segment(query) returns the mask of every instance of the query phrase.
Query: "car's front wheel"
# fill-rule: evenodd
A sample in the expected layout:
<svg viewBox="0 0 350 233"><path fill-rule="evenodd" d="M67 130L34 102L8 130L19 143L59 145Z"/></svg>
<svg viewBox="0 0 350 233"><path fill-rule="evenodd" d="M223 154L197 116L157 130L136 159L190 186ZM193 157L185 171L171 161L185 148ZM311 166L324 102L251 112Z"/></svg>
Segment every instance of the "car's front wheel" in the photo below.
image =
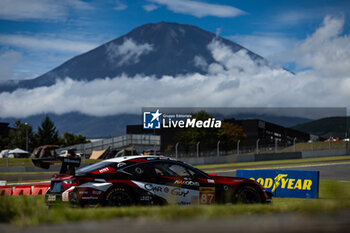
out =
<svg viewBox="0 0 350 233"><path fill-rule="evenodd" d="M104 204L106 205L104 206L113 206L117 207L128 206L134 205L135 203L133 196L129 193L127 191L125 188L112 188L114 189L110 190L106 196Z"/></svg>
<svg viewBox="0 0 350 233"><path fill-rule="evenodd" d="M234 202L237 203L251 204L258 203L262 203L262 199L260 193L254 187L250 186L243 186L236 191L234 195Z"/></svg>

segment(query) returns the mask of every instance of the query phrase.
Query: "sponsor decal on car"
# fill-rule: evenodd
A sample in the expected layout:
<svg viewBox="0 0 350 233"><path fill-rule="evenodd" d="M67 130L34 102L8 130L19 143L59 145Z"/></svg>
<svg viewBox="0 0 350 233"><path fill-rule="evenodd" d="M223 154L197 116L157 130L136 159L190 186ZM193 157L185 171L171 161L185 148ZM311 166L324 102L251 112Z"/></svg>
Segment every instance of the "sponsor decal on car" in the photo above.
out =
<svg viewBox="0 0 350 233"><path fill-rule="evenodd" d="M214 183L216 182L212 179L207 179L207 182L210 183Z"/></svg>
<svg viewBox="0 0 350 233"><path fill-rule="evenodd" d="M118 191L125 192L125 189L123 188L113 188L113 189L109 191L105 199L107 202L109 200L111 195L115 192L120 192Z"/></svg>
<svg viewBox="0 0 350 233"><path fill-rule="evenodd" d="M106 167L99 169L92 172L90 173L94 174L98 174L111 173L117 173L117 170L113 169L115 168L109 167Z"/></svg>
<svg viewBox="0 0 350 233"><path fill-rule="evenodd" d="M165 199L166 200L170 203L178 203L176 204L186 203L197 204L198 202L199 192L198 190L188 189L180 187L176 187L170 186L151 183L147 183L136 181L131 181L134 183L139 187L149 192L154 195L158 196Z"/></svg>
<svg viewBox="0 0 350 233"><path fill-rule="evenodd" d="M191 181L192 180L187 181L183 180L176 180L174 183L174 184L183 185L195 186L199 186L199 182Z"/></svg>
<svg viewBox="0 0 350 233"><path fill-rule="evenodd" d="M156 185L148 183L147 182L144 186L144 187L147 191L158 192L163 192L163 186Z"/></svg>
<svg viewBox="0 0 350 233"><path fill-rule="evenodd" d="M185 197L188 193L189 195L189 190L184 190L180 188L173 188L171 191L171 193L172 195Z"/></svg>

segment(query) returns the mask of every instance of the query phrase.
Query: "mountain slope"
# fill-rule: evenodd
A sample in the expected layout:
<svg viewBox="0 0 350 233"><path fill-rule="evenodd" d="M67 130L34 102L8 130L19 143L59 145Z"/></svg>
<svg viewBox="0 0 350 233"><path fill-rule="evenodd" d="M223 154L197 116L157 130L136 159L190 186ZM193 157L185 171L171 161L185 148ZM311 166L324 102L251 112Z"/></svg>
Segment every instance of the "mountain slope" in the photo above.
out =
<svg viewBox="0 0 350 233"><path fill-rule="evenodd" d="M213 39L217 39L230 48L235 52L243 48L243 47L231 41L217 36L213 33L206 31L195 26L175 23L161 22L156 24L151 23L143 25L134 29L125 35L104 44L92 50L71 59L54 69L32 80L26 80L15 83L0 86L0 91L12 91L19 87L31 89L40 86L49 86L54 84L57 79L62 79L69 77L74 80L85 80L90 81L95 79L108 77L112 78L125 74L132 78L135 74L153 75L160 79L164 75L174 75L194 73L207 74L206 69L201 65L215 62L207 46ZM248 50L247 51L248 56L258 64L267 65L268 63L264 58Z"/></svg>
<svg viewBox="0 0 350 233"><path fill-rule="evenodd" d="M126 125L131 124L141 124L141 116L138 114L123 114L111 116L99 117L94 116L90 116L76 112L69 113L60 115L54 114L47 114L51 119L54 123L61 136L66 132L83 135L89 138L102 138L107 137L124 135L126 132ZM36 133L38 128L46 116L46 114L40 114L20 119L14 118L0 118L0 122L6 122L11 123L11 126L13 126L16 120L21 120L22 123L26 122L33 126L33 129Z"/></svg>
<svg viewBox="0 0 350 233"><path fill-rule="evenodd" d="M324 118L317 120L300 124L297 125L292 127L294 129L316 135L326 138L333 137L340 137L342 138L346 136L346 132L349 134L350 132L350 117L330 117L328 118ZM347 135L348 138L350 136L349 135Z"/></svg>
<svg viewBox="0 0 350 233"><path fill-rule="evenodd" d="M124 135L126 132L126 125L142 124L142 118L141 114L122 114L110 116L90 116L76 112L59 115L55 114L48 114L54 123L60 134L62 135L66 132L83 135L89 138L100 138ZM216 119L228 119L232 118L239 119L260 119L287 127L300 123L309 121L309 119L296 117L280 116L252 113L254 114L225 115L213 114ZM21 122L26 122L33 126L33 130L36 131L38 127L45 118L46 114L40 114L20 119L14 118L0 118L0 122L8 122L13 126L16 120L21 120Z"/></svg>

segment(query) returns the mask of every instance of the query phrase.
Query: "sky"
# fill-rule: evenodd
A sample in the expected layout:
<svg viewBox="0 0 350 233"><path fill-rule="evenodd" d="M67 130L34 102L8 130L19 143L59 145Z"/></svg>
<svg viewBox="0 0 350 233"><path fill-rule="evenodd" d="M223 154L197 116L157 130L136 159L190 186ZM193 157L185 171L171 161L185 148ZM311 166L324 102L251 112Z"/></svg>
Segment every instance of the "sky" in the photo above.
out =
<svg viewBox="0 0 350 233"><path fill-rule="evenodd" d="M103 1L63 0L0 0L0 80L18 80L35 78L58 66L69 59L125 34L138 26L148 23L166 21L195 25L238 43L250 50L266 58L273 63L295 72L294 76L282 69L268 70L254 66L243 51L235 54L217 41L213 41L208 47L216 62L212 64L205 64L210 72L207 76L196 74L178 77L164 77L160 80L139 76L129 79L129 77L108 78L90 83L73 81L68 77L51 88L37 88L33 90L19 90L13 93L0 93L0 116L4 117L13 116L22 117L47 111L61 113L76 111L87 113L94 109L104 116L124 112L133 112L141 106L174 106L183 103L193 106L222 107L235 106L261 107L301 106L320 107L324 106L349 107L350 87L350 44L349 33L350 1L342 0L224 0L220 1L206 0L107 0ZM110 102L92 94L98 86L101 91L109 91L111 98ZM150 98L140 94L146 87L163 87L153 91L154 96ZM164 95L169 95L168 89L177 89L182 92L182 96L171 96L165 100L161 100ZM135 104L125 103L130 97L130 93L135 93ZM35 103L42 101L42 95L48 96L44 106L39 106ZM14 108L8 107L9 103L16 107L22 106L25 111L19 112ZM239 72L238 66L243 67L246 72ZM132 91L125 87L125 83L130 84ZM198 86L203 88L194 95L193 90L199 90ZM83 85L84 93L79 90ZM109 88L122 86L125 88ZM56 108L61 103L62 108Z"/></svg>

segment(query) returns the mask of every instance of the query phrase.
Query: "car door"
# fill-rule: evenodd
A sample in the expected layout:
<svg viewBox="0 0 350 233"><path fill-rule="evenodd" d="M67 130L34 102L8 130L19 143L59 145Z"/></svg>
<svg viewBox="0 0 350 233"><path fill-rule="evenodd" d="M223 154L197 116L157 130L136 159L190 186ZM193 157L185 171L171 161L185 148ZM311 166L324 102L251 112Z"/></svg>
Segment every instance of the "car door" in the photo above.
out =
<svg viewBox="0 0 350 233"><path fill-rule="evenodd" d="M163 181L165 186L164 191L165 196L169 203L176 203L181 205L196 204L198 203L199 191L199 183L194 181L192 176L190 172L189 172L187 168L174 162L168 161L159 161L153 164L157 175Z"/></svg>
<svg viewBox="0 0 350 233"><path fill-rule="evenodd" d="M215 204L215 192L214 181L209 179L206 175L201 173L187 165L181 163L173 162L163 162L155 165L155 169L158 169L162 171L162 177L167 178L167 185L171 188L170 193L173 198L177 198L179 204Z"/></svg>
<svg viewBox="0 0 350 233"><path fill-rule="evenodd" d="M206 205L215 204L216 202L216 194L217 190L216 189L215 180L211 179L208 175L190 166L186 165L187 170L191 175L192 179L195 183L199 183L199 189L198 187L199 193L199 198L198 203L201 205Z"/></svg>

